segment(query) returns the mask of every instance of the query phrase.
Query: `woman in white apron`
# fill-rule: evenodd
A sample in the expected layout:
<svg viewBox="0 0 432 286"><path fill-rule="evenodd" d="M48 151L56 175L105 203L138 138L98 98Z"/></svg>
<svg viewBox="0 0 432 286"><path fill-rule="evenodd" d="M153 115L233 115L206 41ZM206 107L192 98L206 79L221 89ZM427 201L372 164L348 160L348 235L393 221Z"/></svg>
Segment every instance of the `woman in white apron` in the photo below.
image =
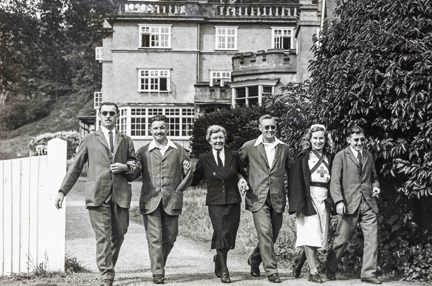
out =
<svg viewBox="0 0 432 286"><path fill-rule="evenodd" d="M294 276L299 277L305 256L308 263L310 271L308 279L309 281L321 283L323 282L318 272L319 262L317 256L317 249L323 249L327 248L329 221L329 214L330 198L328 195L328 186L330 179L331 161L330 150L331 144L325 126L318 124L314 124L306 132L302 140L302 145L303 151L293 164L290 170L289 180L289 213L296 213L296 228L297 234L296 247L303 247L304 251L303 258L298 259L294 268Z"/></svg>

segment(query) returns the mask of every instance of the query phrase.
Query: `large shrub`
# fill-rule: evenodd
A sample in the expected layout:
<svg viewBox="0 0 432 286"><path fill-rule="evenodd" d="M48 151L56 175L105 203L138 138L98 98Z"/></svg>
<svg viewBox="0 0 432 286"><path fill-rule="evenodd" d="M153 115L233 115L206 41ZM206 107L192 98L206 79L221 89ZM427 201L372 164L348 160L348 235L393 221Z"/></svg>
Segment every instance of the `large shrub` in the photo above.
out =
<svg viewBox="0 0 432 286"><path fill-rule="evenodd" d="M382 182L383 197L380 201L381 214L379 218L380 234L380 264L383 272L389 272L410 279L430 280L430 235L423 229L431 228L430 213L418 211L422 209L430 209L431 204L425 207L425 197L432 194L432 95L432 2L427 0L386 0L380 1L364 0L362 1L344 1L337 9L336 13L338 17L326 27L320 37L320 44L315 46L315 58L311 64L311 84L310 88L313 104L323 108L317 112L317 117L332 130L339 150L345 143L344 128L355 122L363 126L370 139L369 146L377 158L377 165ZM341 266L348 270L358 270L360 263L359 255L362 247L350 247ZM361 246L359 236L351 240L354 246ZM423 206L420 208L412 208L413 204ZM415 203L412 198L421 199Z"/></svg>
<svg viewBox="0 0 432 286"><path fill-rule="evenodd" d="M330 25L321 36L321 43L315 50L316 59L311 64L312 79L311 90L316 104L322 106L319 116L331 128L335 130L337 144L344 144L343 127L354 121L362 125L373 139L371 146L376 153L381 164L380 174L393 180L397 179L397 190L409 196L421 197L432 195L432 93L432 2L427 0L385 0L381 1L365 0L363 1L344 1L337 10L339 18Z"/></svg>

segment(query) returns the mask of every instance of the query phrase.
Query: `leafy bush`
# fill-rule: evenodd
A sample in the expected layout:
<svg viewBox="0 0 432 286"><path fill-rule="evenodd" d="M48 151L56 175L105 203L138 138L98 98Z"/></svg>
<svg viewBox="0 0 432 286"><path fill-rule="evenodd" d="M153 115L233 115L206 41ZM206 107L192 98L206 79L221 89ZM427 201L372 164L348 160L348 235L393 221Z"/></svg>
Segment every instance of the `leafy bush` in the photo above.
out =
<svg viewBox="0 0 432 286"><path fill-rule="evenodd" d="M210 125L217 124L222 126L226 129L228 134L227 143L228 148L235 150L238 150L245 141L255 138L259 135L257 119L266 112L264 108L235 108L237 109L221 110L206 114L200 117L195 121L192 136L192 153L195 155L200 154L206 151L210 148L205 138L206 134L206 130Z"/></svg>
<svg viewBox="0 0 432 286"><path fill-rule="evenodd" d="M382 176L394 180L398 191L410 196L421 197L432 195L432 99L430 95L432 83L432 42L431 38L432 22L432 2L425 0L386 0L382 1L367 0L363 1L344 1L337 10L339 18L331 23L321 35L321 44L315 47L315 59L311 65L312 80L310 89L315 105L323 107L318 115L336 134L335 142L342 146L345 141L343 129L352 122L360 123L373 139L370 143L379 160L380 172Z"/></svg>
<svg viewBox="0 0 432 286"><path fill-rule="evenodd" d="M67 158L70 159L79 145L82 139L81 135L75 131L60 131L62 132L50 133L45 133L32 138L28 144L30 151L30 155L42 155L47 153L47 145L49 140L56 138L60 138L67 141Z"/></svg>
<svg viewBox="0 0 432 286"><path fill-rule="evenodd" d="M381 272L402 276L405 279L430 280L430 247L431 239L422 229L431 228L430 216L423 219L423 225L418 225L419 221L414 218L426 215L411 207L409 198L421 198L423 203L426 196L432 195L432 99L430 95L432 83L432 43L431 39L432 21L432 2L425 0L385 0L381 1L365 0L363 1L343 1L337 9L338 18L327 25L320 37L320 44L314 47L315 57L310 66L312 75L310 89L312 103L322 108L316 114L333 132L339 150L345 143L344 128L355 122L364 127L367 134L371 138L369 144L377 159L377 165L382 181L383 198L380 203L379 227ZM358 271L361 263L361 234L357 232L340 265L346 271Z"/></svg>

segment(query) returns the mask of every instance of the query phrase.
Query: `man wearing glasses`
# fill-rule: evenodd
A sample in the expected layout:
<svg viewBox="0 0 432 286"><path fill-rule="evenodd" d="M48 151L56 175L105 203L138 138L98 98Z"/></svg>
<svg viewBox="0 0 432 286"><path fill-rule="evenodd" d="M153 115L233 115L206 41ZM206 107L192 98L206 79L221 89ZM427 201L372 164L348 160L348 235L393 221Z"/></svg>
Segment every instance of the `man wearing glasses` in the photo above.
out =
<svg viewBox="0 0 432 286"><path fill-rule="evenodd" d="M329 251L327 259L327 278L330 280L335 280L335 274L338 260L342 255L356 227L357 223L360 225L364 239L364 244L361 274L361 280L365 282L376 284L381 284L381 281L376 277L377 263L378 233L377 235L377 217L378 209L376 197L378 199L380 192L380 187L377 176L374 159L371 153L367 150L365 145L366 141L363 129L358 126L354 126L348 129L347 140L349 146L336 154L333 163L331 175L330 194L336 206L336 213L340 215L334 241L333 246Z"/></svg>
<svg viewBox="0 0 432 286"><path fill-rule="evenodd" d="M247 142L241 147L240 152L242 164L248 176L248 180L250 187L245 199L246 204L246 208L252 212L255 226L258 237L258 244L248 259L248 263L251 267L251 275L255 277L260 276L260 271L259 266L262 261L269 282L277 283L281 282L278 272L277 265L276 256L274 252L274 243L276 240L282 224L282 216L286 203L286 193L284 183L288 169L289 158L288 155L288 146L280 140L276 138L276 122L275 118L267 114L259 117L259 128L261 135L256 139Z"/></svg>
<svg viewBox="0 0 432 286"><path fill-rule="evenodd" d="M131 185L127 182L134 179L139 174L139 165L136 161L136 156L132 140L118 131L115 127L119 114L118 106L113 103L105 102L100 105L99 110L101 125L99 130L86 136L81 143L78 151L72 163L69 167L58 194L55 204L56 208L61 208L65 197L71 189L80 175L84 166L88 163L87 180L84 185L86 207L89 211L90 221L95 234L96 242L96 261L103 281L102 285L112 285L114 278L114 269L124 237L129 224L129 210L131 199Z"/></svg>

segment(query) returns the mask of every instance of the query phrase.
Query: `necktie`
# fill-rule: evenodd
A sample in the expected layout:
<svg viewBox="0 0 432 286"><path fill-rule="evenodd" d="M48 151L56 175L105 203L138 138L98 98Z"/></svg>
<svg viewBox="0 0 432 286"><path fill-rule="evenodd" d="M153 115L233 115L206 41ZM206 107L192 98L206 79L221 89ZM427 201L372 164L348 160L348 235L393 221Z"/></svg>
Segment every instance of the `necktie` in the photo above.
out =
<svg viewBox="0 0 432 286"><path fill-rule="evenodd" d="M112 130L109 130L108 135L109 133L109 145L111 153L113 153L114 149L113 137L113 133Z"/></svg>
<svg viewBox="0 0 432 286"><path fill-rule="evenodd" d="M223 165L223 163L221 159L220 154L221 151L219 150L217 150L217 162L218 166L222 167Z"/></svg>
<svg viewBox="0 0 432 286"><path fill-rule="evenodd" d="M362 163L363 159L362 153L360 150L357 155L357 158L359 162L360 168L362 168L362 165L363 161Z"/></svg>

